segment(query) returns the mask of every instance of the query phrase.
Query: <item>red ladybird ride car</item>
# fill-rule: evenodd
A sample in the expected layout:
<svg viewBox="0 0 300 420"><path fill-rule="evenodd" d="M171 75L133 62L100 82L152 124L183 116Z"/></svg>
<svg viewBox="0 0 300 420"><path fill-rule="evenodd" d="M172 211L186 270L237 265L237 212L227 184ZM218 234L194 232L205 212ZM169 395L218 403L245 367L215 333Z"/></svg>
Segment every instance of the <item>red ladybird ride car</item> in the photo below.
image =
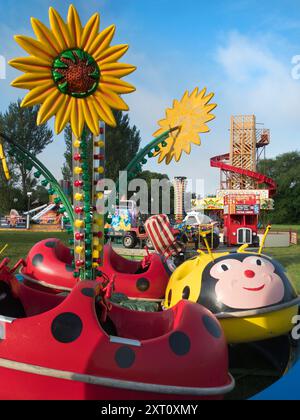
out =
<svg viewBox="0 0 300 420"><path fill-rule="evenodd" d="M233 389L234 381L228 373L228 354L224 335L219 323L212 313L200 305L183 300L171 310L155 313L144 313L132 311L113 305L107 306L101 283L87 281L79 282L70 293L56 294L36 289L17 279L5 260L0 267L0 376L0 399L29 400L124 400L217 399Z"/></svg>
<svg viewBox="0 0 300 420"><path fill-rule="evenodd" d="M103 273L114 280L114 291L117 293L122 293L131 298L153 300L159 300L164 298L165 292L171 273L165 260L158 254L150 254L145 257L143 261L137 262L126 259L116 253L110 245L105 246ZM73 274L74 270L72 266L72 256L69 248L64 245L59 239L49 239L37 243L30 251L26 260L26 264L21 272L26 280L44 287L61 291L70 291L77 284L78 280L74 278Z"/></svg>

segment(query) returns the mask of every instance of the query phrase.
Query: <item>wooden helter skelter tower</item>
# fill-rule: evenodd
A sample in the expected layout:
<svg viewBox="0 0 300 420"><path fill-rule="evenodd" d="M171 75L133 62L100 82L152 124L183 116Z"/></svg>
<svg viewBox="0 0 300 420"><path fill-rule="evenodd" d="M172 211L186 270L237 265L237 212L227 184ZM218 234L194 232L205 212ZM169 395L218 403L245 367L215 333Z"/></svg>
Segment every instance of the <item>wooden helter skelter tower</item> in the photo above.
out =
<svg viewBox="0 0 300 420"><path fill-rule="evenodd" d="M230 130L230 151L229 155L219 157L219 161L223 160L235 170L229 172L228 167L221 171L221 190L233 190L237 191L254 190L258 189L264 179L259 179L257 171L257 166L261 157L266 157L266 148L270 143L270 130L262 128L257 128L256 115L240 115L231 117Z"/></svg>
<svg viewBox="0 0 300 420"><path fill-rule="evenodd" d="M231 122L230 157L231 165L235 167L245 169L256 172L256 117L254 116L239 116L231 117ZM229 189L237 190L254 189L256 188L255 182L256 181L242 174L232 173L231 179L229 181Z"/></svg>
<svg viewBox="0 0 300 420"><path fill-rule="evenodd" d="M256 123L256 117L253 115L240 115L231 118L230 143L230 152L224 155L216 156L211 159L211 166L220 169L221 173L221 191L218 193L224 197L224 242L230 245L251 244L258 244L257 237L257 231L258 221L262 204L276 193L277 184L274 180L261 173L257 172L257 165L259 160L262 156L266 157L266 147L270 142L270 131L262 128L258 129Z"/></svg>

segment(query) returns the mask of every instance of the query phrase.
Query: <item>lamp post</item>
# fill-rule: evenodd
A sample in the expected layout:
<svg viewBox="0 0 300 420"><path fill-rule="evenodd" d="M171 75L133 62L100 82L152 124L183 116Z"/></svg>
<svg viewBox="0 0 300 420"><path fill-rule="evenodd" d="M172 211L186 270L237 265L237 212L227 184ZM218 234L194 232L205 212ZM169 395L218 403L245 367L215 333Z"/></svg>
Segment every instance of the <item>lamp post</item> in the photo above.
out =
<svg viewBox="0 0 300 420"><path fill-rule="evenodd" d="M31 198L33 194L32 192L28 192L27 194L28 200L28 205L27 220L27 230L31 229L30 228L30 212L31 202Z"/></svg>

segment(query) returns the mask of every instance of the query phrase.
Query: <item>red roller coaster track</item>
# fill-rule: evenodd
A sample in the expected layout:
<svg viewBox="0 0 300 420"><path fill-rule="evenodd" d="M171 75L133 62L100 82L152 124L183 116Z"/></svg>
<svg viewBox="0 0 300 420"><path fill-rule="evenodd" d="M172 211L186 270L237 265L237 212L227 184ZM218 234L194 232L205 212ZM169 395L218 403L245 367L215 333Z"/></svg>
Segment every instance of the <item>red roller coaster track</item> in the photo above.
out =
<svg viewBox="0 0 300 420"><path fill-rule="evenodd" d="M211 163L211 167L218 168L223 171L228 172L235 173L249 177L256 180L260 184L267 184L271 197L275 195L277 190L277 183L272 179L262 174L248 170L240 168L235 167L224 162L230 160L230 153L218 156L211 158L210 165Z"/></svg>

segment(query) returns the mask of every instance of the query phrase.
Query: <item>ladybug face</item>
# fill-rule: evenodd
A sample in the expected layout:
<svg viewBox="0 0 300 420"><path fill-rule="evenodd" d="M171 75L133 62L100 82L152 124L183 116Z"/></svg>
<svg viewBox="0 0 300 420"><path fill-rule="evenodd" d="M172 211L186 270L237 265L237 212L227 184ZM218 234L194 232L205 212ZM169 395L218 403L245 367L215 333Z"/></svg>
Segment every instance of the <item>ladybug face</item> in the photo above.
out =
<svg viewBox="0 0 300 420"><path fill-rule="evenodd" d="M235 259L228 259L225 261L220 261L211 268L210 273L211 277L217 280L215 291L217 301L222 303L231 308L238 309L253 309L277 304L283 300L285 291L283 281L279 275L275 273L276 268L271 262L263 258L251 256L242 261Z"/></svg>
<svg viewBox="0 0 300 420"><path fill-rule="evenodd" d="M198 302L211 309L214 313L221 312L229 312L243 310L252 310L271 306L290 301L296 297L296 293L292 287L286 275L282 266L275 261L263 256L256 254L248 254L238 253L222 257L207 266L202 275L202 288Z"/></svg>

